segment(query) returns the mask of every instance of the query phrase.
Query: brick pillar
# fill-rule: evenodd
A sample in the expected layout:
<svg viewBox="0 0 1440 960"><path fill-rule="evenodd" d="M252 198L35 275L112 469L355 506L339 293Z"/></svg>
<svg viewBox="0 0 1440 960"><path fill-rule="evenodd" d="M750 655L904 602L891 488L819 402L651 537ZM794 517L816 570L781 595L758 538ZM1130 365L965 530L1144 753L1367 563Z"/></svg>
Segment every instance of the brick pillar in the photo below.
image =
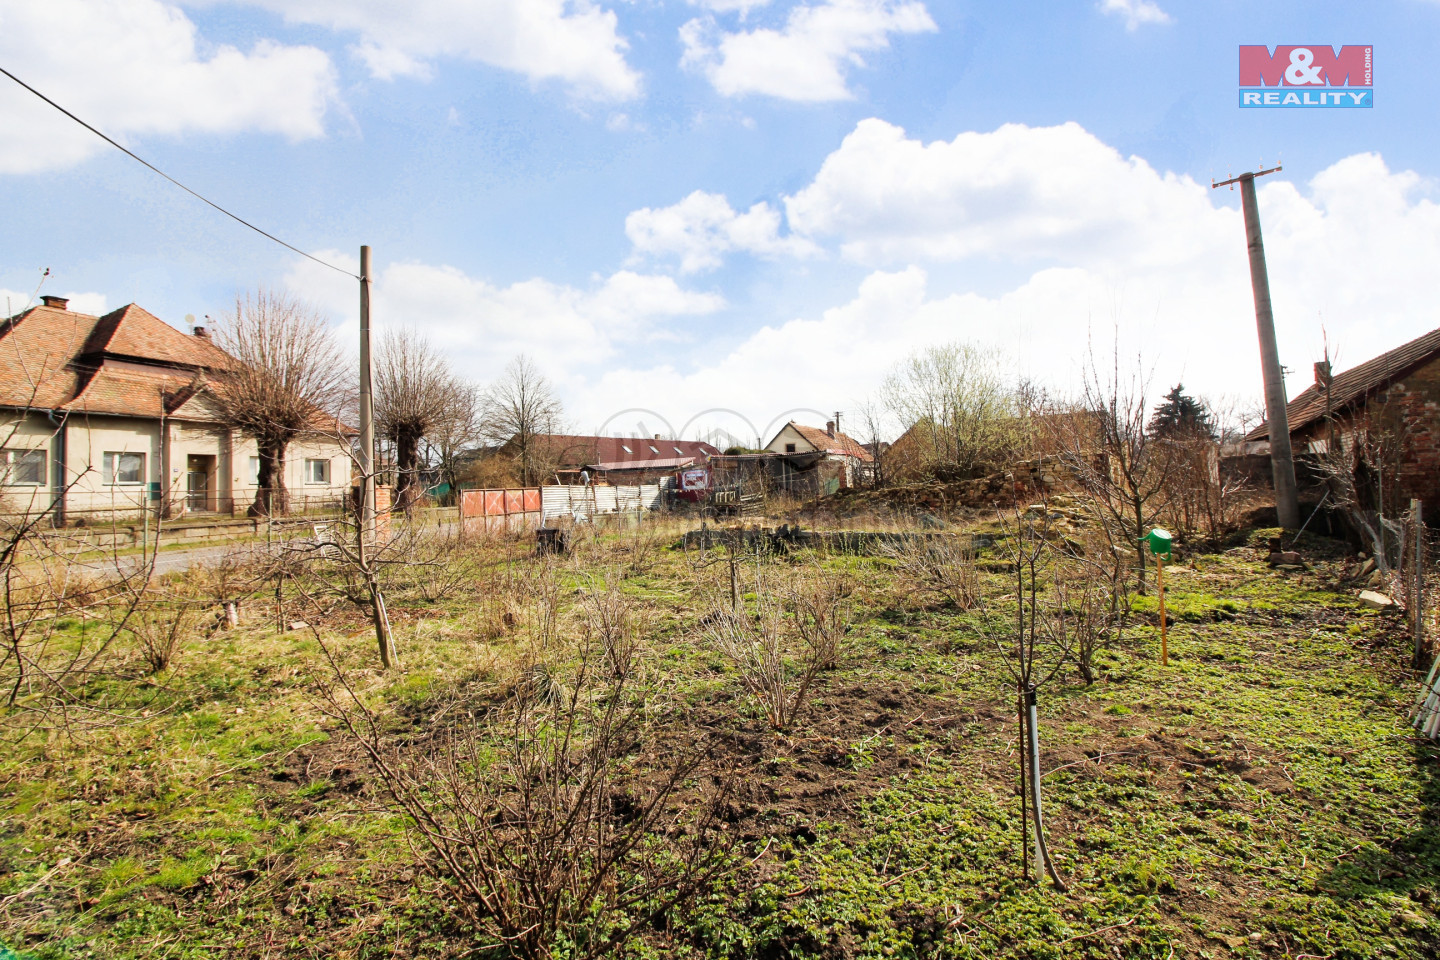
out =
<svg viewBox="0 0 1440 960"><path fill-rule="evenodd" d="M391 487L387 485L377 484L375 490L376 528L376 536L378 540L388 540L390 533L391 499Z"/></svg>

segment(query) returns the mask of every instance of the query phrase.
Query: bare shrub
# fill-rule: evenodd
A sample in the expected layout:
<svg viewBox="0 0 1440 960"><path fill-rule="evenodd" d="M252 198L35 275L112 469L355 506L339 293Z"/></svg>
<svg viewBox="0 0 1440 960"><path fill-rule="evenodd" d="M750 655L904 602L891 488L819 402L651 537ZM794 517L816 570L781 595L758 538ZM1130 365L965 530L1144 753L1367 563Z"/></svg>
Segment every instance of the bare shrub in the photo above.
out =
<svg viewBox="0 0 1440 960"><path fill-rule="evenodd" d="M839 666L844 637L848 633L852 619L850 599L854 592L854 583L848 576L825 572L814 576L800 577L792 591L792 602L796 627L804 647L816 660L821 670L831 670Z"/></svg>
<svg viewBox="0 0 1440 960"><path fill-rule="evenodd" d="M809 614L788 618L781 604L769 596L757 579L755 611L719 603L707 619L703 642L731 662L740 675L741 682L759 706L767 723L777 731L789 729L807 705L809 693L819 675L838 662L842 615L835 607L827 607L811 595Z"/></svg>
<svg viewBox="0 0 1440 960"><path fill-rule="evenodd" d="M1237 528L1248 490L1244 477L1223 475L1219 466L1219 445L1206 437L1187 437L1152 442L1163 443L1174 466L1167 479L1166 504L1163 516L1184 542L1202 540L1215 545Z"/></svg>
<svg viewBox="0 0 1440 960"><path fill-rule="evenodd" d="M662 537L654 522L647 522L637 519L627 540L628 552L628 572L633 575L643 574L649 571L657 559L661 545Z"/></svg>
<svg viewBox="0 0 1440 960"><path fill-rule="evenodd" d="M543 559L527 567L521 582L524 598L528 601L525 620L529 640L536 649L546 651L557 643L561 612L561 589L554 561Z"/></svg>
<svg viewBox="0 0 1440 960"><path fill-rule="evenodd" d="M640 638L632 605L614 581L607 581L604 590L588 595L585 601L587 627L593 640L598 644L605 668L611 680L622 681L629 677L636 667L640 648Z"/></svg>
<svg viewBox="0 0 1440 960"><path fill-rule="evenodd" d="M270 571L268 563L251 554L237 549L207 562L194 564L186 575L187 585L195 595L220 608L214 625L214 629L232 629L239 625L244 604L255 597L262 588Z"/></svg>
<svg viewBox="0 0 1440 960"><path fill-rule="evenodd" d="M1083 372L1083 392L1072 407L1049 410L1039 417L1041 440L1059 461L1064 473L1087 495L1082 501L1109 537L1112 546L1132 553L1137 587L1144 591L1147 573L1146 557L1139 546L1147 531L1166 509L1173 491L1172 479L1183 463L1175 458L1173 445L1149 433L1151 373L1138 355L1132 364L1122 364L1119 341L1115 341L1108 370L1098 364L1092 343Z"/></svg>
<svg viewBox="0 0 1440 960"><path fill-rule="evenodd" d="M475 577L473 557L457 534L449 531L423 528L404 531L391 549L397 554L405 557L405 588L427 602L434 603L458 596Z"/></svg>
<svg viewBox="0 0 1440 960"><path fill-rule="evenodd" d="M336 669L348 703L327 691L328 707L364 749L395 810L408 818L416 864L443 883L438 888L464 920L513 956L541 960L561 948L569 958L625 955L632 931L685 912L729 860L714 826L726 783L689 813L677 816L674 800L686 783L707 772L703 756L695 750L666 758L654 775L633 774L629 758L646 736L642 703L622 683L595 685L586 656L568 693L558 701L516 697L480 721L440 731L418 741L389 737Z"/></svg>
<svg viewBox="0 0 1440 960"><path fill-rule="evenodd" d="M1052 618L1054 627L1060 634L1059 645L1069 653L1083 682L1088 685L1095 681L1094 657L1120 640L1131 613L1131 597L1128 587L1128 569L1123 559L1112 551L1098 549L1087 551L1066 549L1057 552L1053 579ZM1092 543L1103 547L1104 537L1096 537Z"/></svg>
<svg viewBox="0 0 1440 960"><path fill-rule="evenodd" d="M200 610L187 600L153 600L140 607L129 617L128 631L135 640L137 651L152 675L161 673L170 668L186 641L192 637L201 617Z"/></svg>
<svg viewBox="0 0 1440 960"><path fill-rule="evenodd" d="M897 543L887 543L883 548L883 554L893 560L901 578L911 585L914 591L938 596L959 610L972 610L980 601L980 590L973 539L964 535L956 537L941 536L937 537L909 536Z"/></svg>
<svg viewBox="0 0 1440 960"><path fill-rule="evenodd" d="M0 528L0 737L18 740L37 730L63 731L68 737L141 719L141 710L125 702L126 686L98 682L128 675L125 636L137 609L143 604L151 572L150 565L129 565L112 557L99 560L85 558L94 547L85 538L37 532L38 516Z"/></svg>

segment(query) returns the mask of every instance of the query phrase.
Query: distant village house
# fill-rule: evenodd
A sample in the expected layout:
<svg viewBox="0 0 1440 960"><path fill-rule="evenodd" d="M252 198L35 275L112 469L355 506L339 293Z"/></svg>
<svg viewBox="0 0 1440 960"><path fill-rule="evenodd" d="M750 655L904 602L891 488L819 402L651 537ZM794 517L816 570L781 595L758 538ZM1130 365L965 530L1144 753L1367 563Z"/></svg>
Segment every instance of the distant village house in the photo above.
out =
<svg viewBox="0 0 1440 960"><path fill-rule="evenodd" d="M874 462L874 457L867 447L840 431L834 421L828 421L824 429L802 425L790 420L764 448L767 452L787 456L819 453L819 459L837 464L836 475L840 489L851 489L858 485L861 473Z"/></svg>

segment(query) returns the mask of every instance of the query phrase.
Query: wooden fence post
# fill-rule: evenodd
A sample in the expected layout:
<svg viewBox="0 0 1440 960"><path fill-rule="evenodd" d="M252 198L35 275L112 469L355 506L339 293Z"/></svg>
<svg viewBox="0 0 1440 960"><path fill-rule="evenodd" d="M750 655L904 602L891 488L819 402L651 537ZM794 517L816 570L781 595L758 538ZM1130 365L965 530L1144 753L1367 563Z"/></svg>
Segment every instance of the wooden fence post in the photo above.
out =
<svg viewBox="0 0 1440 960"><path fill-rule="evenodd" d="M1427 655L1424 626L1424 590L1425 586L1424 563L1424 548L1425 534L1420 499L1411 499L1411 522L1413 526L1413 552L1411 593L1413 650L1413 669L1424 669Z"/></svg>

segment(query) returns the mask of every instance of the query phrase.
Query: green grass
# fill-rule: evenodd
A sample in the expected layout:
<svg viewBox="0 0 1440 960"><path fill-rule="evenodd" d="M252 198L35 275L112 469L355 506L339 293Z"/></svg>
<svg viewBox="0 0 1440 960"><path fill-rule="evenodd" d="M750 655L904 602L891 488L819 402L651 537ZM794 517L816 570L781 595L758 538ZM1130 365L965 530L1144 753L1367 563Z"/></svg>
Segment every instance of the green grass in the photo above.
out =
<svg viewBox="0 0 1440 960"><path fill-rule="evenodd" d="M824 676L800 725L784 736L765 732L726 662L695 642L718 567L696 573L678 551L658 549L645 572L624 576L633 534L620 531L581 544L581 556L559 570L562 637L579 637L584 596L609 572L635 604L647 637L656 722L703 735L742 735L755 745L739 775L750 809L733 828L735 866L689 915L667 930L636 929L633 953L653 957L760 958L1231 957L1428 958L1440 953L1440 766L1434 748L1411 740L1405 716L1417 688L1394 620L1361 610L1324 564L1297 576L1269 571L1253 551L1206 556L1166 574L1170 664L1160 667L1156 597L1135 597L1136 621L1119 645L1097 656L1097 683L1084 687L1069 668L1040 692L1043 788L1051 849L1069 892L1022 878L1013 697L993 644L976 633L976 615L916 602L884 559L821 557L819 563L856 579L855 621L842 668ZM452 920L439 887L418 870L404 831L362 758L321 708L316 684L328 675L308 632L273 634L273 618L257 600L240 632L190 643L161 687L116 686L152 709L148 721L75 738L37 733L0 756L0 943L31 958L410 957L499 956ZM457 696L480 709L507 690L530 643L526 616L487 640L474 592L428 605L398 585L391 598L396 628L404 669L383 675L373 668L373 637L353 614L323 622L322 633L367 701L392 722L428 723ZM575 663L572 645L542 652L561 674ZM775 562L766 575L781 581L804 565ZM984 574L992 594L1006 588L1004 574Z"/></svg>

